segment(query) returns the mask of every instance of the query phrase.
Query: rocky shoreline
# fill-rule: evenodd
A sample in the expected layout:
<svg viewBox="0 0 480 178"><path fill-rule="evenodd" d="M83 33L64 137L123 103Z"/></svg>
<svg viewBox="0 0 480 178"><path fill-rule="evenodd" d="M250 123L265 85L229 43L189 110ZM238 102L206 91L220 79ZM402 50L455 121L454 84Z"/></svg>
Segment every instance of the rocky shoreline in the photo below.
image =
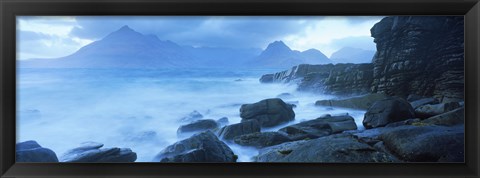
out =
<svg viewBox="0 0 480 178"><path fill-rule="evenodd" d="M227 144L235 144L259 149L258 155L250 159L255 162L432 162L461 162L465 161L464 148L464 90L463 17L437 17L402 16L384 18L370 30L377 46L377 51L371 63L361 64L336 64L314 65L304 64L293 67L289 70L263 75L259 80L263 83L294 83L298 85L298 90L342 96L338 99L315 101L315 105L321 107L339 107L366 111L362 123L366 130L359 130L353 118L347 114L333 116L326 113L318 113L318 117L297 123L291 124L295 119L294 105L279 98L271 98L248 104L244 104L239 107L241 122L230 124L228 118L206 119L196 110L178 121L184 124L177 129L177 135L181 140L159 151L152 159L156 162L237 162L238 156ZM128 148L103 148L103 143L87 143L68 152L59 158L52 150L42 147L33 140L17 144L16 158L21 162L134 162L137 154ZM286 124L286 126L274 131L261 131L268 128L278 127Z"/></svg>

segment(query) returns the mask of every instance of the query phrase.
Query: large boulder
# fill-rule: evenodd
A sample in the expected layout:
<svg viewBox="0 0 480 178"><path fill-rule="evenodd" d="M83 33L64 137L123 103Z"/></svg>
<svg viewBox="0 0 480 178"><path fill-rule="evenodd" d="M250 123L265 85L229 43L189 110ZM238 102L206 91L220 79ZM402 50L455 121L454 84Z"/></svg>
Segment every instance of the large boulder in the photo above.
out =
<svg viewBox="0 0 480 178"><path fill-rule="evenodd" d="M195 110L193 111L187 115L179 119L180 122L186 123L190 123L203 118L203 115L197 111Z"/></svg>
<svg viewBox="0 0 480 178"><path fill-rule="evenodd" d="M216 121L211 119L201 119L203 120L198 120L188 124L180 126L177 130L177 136L185 136L183 135L191 134L208 130L210 130L218 128L218 125Z"/></svg>
<svg viewBox="0 0 480 178"><path fill-rule="evenodd" d="M410 104L405 100L400 98L394 97L384 99L376 102L368 109L364 116L363 124L367 129L372 128L378 127L382 127L390 123L396 122L413 118L415 118L414 110Z"/></svg>
<svg viewBox="0 0 480 178"><path fill-rule="evenodd" d="M465 123L464 120L465 119L464 112L464 107L463 107L438 115L428 118L420 122L420 123L427 124L442 125L447 126L451 126Z"/></svg>
<svg viewBox="0 0 480 178"><path fill-rule="evenodd" d="M266 74L262 76L259 80L261 83L272 83L274 80L274 74Z"/></svg>
<svg viewBox="0 0 480 178"><path fill-rule="evenodd" d="M282 100L278 98L274 98L272 99L268 99L262 100L256 103L250 104L245 104L241 106L240 111L240 116L243 122L250 120L257 120L262 127L271 127L275 126L291 121L295 119L295 114L292 108L292 106L287 104Z"/></svg>
<svg viewBox="0 0 480 178"><path fill-rule="evenodd" d="M221 118L216 121L219 126L224 126L229 124L229 119L227 117L223 117Z"/></svg>
<svg viewBox="0 0 480 178"><path fill-rule="evenodd" d="M201 133L196 134L189 138L175 143L167 147L160 152L154 159L154 161L167 162L229 162L235 162L237 158L234 154L232 150L224 143L217 138L211 131L206 131Z"/></svg>
<svg viewBox="0 0 480 178"><path fill-rule="evenodd" d="M386 147L401 159L406 161L415 162L435 162L439 161L448 162L464 162L464 125L459 125L454 127L434 126L403 126L397 127L387 132L382 133L380 137L383 141Z"/></svg>
<svg viewBox="0 0 480 178"><path fill-rule="evenodd" d="M218 131L218 134L221 139L230 140L234 139L235 137L247 134L258 132L260 132L261 129L259 124L257 120L251 120L243 122L226 126L222 128Z"/></svg>
<svg viewBox="0 0 480 178"><path fill-rule="evenodd" d="M257 133L253 133L244 135L237 137L234 138L234 142L240 145L245 146L251 146L255 147L260 148L276 145L286 142L292 141L288 138L288 137L284 135L277 132L255 132Z"/></svg>
<svg viewBox="0 0 480 178"><path fill-rule="evenodd" d="M121 162L134 162L137 158L137 154L128 148L102 148L104 145L100 143L90 142L86 142L79 147L68 151L60 158L61 162L82 162L89 163L93 162L98 163Z"/></svg>
<svg viewBox="0 0 480 178"><path fill-rule="evenodd" d="M379 151L367 144L361 142L347 134L337 134L310 140L303 140L291 142L287 142L282 144L264 148L259 151L259 155L254 159L258 162L316 162L331 163L335 162L340 163L353 163L376 162L393 162L396 160L392 155Z"/></svg>
<svg viewBox="0 0 480 178"><path fill-rule="evenodd" d="M334 116L328 115L315 119L288 126L281 129L279 131L286 134L291 140L299 140L308 138L311 139L321 137L348 130L356 130L357 128L356 124L354 120L351 116L346 115L340 116Z"/></svg>
<svg viewBox="0 0 480 178"><path fill-rule="evenodd" d="M415 109L415 112L416 116L422 118L426 118L444 113L450 111L451 111L460 107L460 103L458 102L448 102L450 103L431 104L427 104L419 107Z"/></svg>
<svg viewBox="0 0 480 178"><path fill-rule="evenodd" d="M17 143L16 146L16 162L59 162L57 157L55 153L51 150L50 149L41 147L36 141L27 141L25 142Z"/></svg>
<svg viewBox="0 0 480 178"><path fill-rule="evenodd" d="M385 99L387 96L383 94L379 93L372 93L374 94L369 94L361 96L352 97L352 98L341 99L335 100L336 99L328 100L320 100L315 102L316 107L317 106L323 106L338 107L355 109L364 110L368 109L373 103L379 100Z"/></svg>

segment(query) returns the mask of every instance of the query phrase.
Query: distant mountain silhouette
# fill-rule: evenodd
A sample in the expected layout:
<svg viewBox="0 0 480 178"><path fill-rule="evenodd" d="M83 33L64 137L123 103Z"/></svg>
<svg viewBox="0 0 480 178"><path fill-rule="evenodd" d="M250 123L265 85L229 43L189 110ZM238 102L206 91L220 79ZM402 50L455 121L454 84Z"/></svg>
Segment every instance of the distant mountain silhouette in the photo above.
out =
<svg viewBox="0 0 480 178"><path fill-rule="evenodd" d="M144 35L134 30L127 26L124 26L116 31L111 33L102 39L91 43L83 47L76 52L68 56L56 59L39 59L25 62L25 67L40 67L91 68L140 68L171 67L180 67L194 65L198 65L198 62L180 46L170 41L162 41L154 35Z"/></svg>
<svg viewBox="0 0 480 178"><path fill-rule="evenodd" d="M310 49L302 52L290 49L283 41L276 41L269 44L265 50L257 57L250 62L250 66L251 65L259 67L276 68L289 68L296 65L303 64L326 64L332 62L324 54L319 51L315 49Z"/></svg>
<svg viewBox="0 0 480 178"><path fill-rule="evenodd" d="M330 59L336 63L371 63L372 59L375 54L375 51L370 50L366 50L358 48L349 47L345 47L335 52L331 55Z"/></svg>

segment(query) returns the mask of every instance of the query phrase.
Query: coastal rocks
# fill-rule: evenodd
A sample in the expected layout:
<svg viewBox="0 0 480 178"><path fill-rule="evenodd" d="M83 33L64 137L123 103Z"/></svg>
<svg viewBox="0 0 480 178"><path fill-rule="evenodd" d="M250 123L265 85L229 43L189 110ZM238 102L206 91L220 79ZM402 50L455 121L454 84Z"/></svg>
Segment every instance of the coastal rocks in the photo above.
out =
<svg viewBox="0 0 480 178"><path fill-rule="evenodd" d="M61 162L105 162L134 162L137 158L137 154L128 148L102 148L104 145L100 143L90 142L86 142L79 147L68 151L60 158Z"/></svg>
<svg viewBox="0 0 480 178"><path fill-rule="evenodd" d="M295 114L293 110L291 105L287 104L282 100L278 98L274 98L272 99L268 99L262 100L256 103L250 104L243 104L240 109L240 117L242 118L241 123L249 120L257 120L261 127L271 127L275 126L291 121L295 120Z"/></svg>
<svg viewBox="0 0 480 178"><path fill-rule="evenodd" d="M258 121L256 120L249 120L243 122L226 126L220 129L218 132L219 137L226 140L231 140L238 136L258 132L260 132L260 125Z"/></svg>
<svg viewBox="0 0 480 178"><path fill-rule="evenodd" d="M41 147L36 141L28 141L24 142L18 143L16 145L16 150L15 154L16 158L16 162L59 162L59 161L55 153L51 150L50 149Z"/></svg>
<svg viewBox="0 0 480 178"><path fill-rule="evenodd" d="M274 75L272 74L267 74L265 75L264 75L258 80L262 83L272 83L274 78L273 79Z"/></svg>
<svg viewBox="0 0 480 178"><path fill-rule="evenodd" d="M325 136L330 135L335 133L339 133L346 130L356 130L357 128L353 118L350 116L332 116L328 115L326 116L317 118L317 119L307 121L285 127L278 131L284 133L292 140L311 139Z"/></svg>
<svg viewBox="0 0 480 178"><path fill-rule="evenodd" d="M228 125L229 121L230 120L226 117L223 117L221 118L216 121L219 126L223 126Z"/></svg>
<svg viewBox="0 0 480 178"><path fill-rule="evenodd" d="M233 152L226 144L221 141L210 131L206 131L198 134L196 134L189 138L175 143L167 147L160 152L154 159L154 161L165 162L230 162L236 162L236 157Z"/></svg>
<svg viewBox="0 0 480 178"><path fill-rule="evenodd" d="M179 121L184 123L188 123L204 118L202 117L204 116L197 111L195 110L193 111L186 116L181 118Z"/></svg>
<svg viewBox="0 0 480 178"><path fill-rule="evenodd" d="M259 151L259 155L255 158L257 162L320 162L329 163L338 162L342 163L369 162L394 162L396 159L392 156L386 153L377 150L368 144L362 143L347 134L337 134L310 140L302 140L293 142L289 142L274 146L264 148Z"/></svg>
<svg viewBox="0 0 480 178"><path fill-rule="evenodd" d="M177 131L177 135L180 136L188 134L210 130L218 128L218 125L216 121L211 119L201 119L203 120L198 120L188 124L180 126Z"/></svg>
<svg viewBox="0 0 480 178"><path fill-rule="evenodd" d="M464 134L463 125L453 127L433 126L403 126L397 127L390 131L383 133L380 137L383 141L386 147L402 160L414 162L435 162L439 161L448 162L463 162L464 158Z"/></svg>
<svg viewBox="0 0 480 178"><path fill-rule="evenodd" d="M444 113L455 109L460 107L460 104L457 102L448 102L450 103L431 104L427 104L419 107L415 109L415 112L416 116L422 118L426 118Z"/></svg>
<svg viewBox="0 0 480 178"><path fill-rule="evenodd" d="M352 98L333 100L335 99L329 100L320 100L315 102L316 107L317 106L323 106L338 107L356 109L362 110L366 110L376 101L384 99L388 96L385 95L380 93L372 93L374 94L369 94L361 96L353 97Z"/></svg>
<svg viewBox="0 0 480 178"><path fill-rule="evenodd" d="M392 17L386 17L376 24L371 29L371 35L374 39L377 48L377 52L373 59L373 73L372 92L380 92L395 96L406 96L410 94L414 94L422 96L432 96L442 102L447 102L463 100L464 96L464 18L457 16L396 16Z"/></svg>
<svg viewBox="0 0 480 178"><path fill-rule="evenodd" d="M465 117L464 112L464 107L460 108L458 108L454 110L438 115L428 118L420 122L420 123L425 124L433 124L438 125L451 126L465 123L464 121Z"/></svg>
<svg viewBox="0 0 480 178"><path fill-rule="evenodd" d="M237 137L234 140L235 143L244 146L251 146L255 147L260 148L276 145L286 142L292 141L288 138L288 137L284 135L277 132L257 132L249 134L248 134Z"/></svg>
<svg viewBox="0 0 480 178"><path fill-rule="evenodd" d="M415 118L414 110L410 104L406 101L404 99L392 97L375 102L367 111L364 117L363 124L367 129L372 128L378 127L382 127L390 123Z"/></svg>
<svg viewBox="0 0 480 178"><path fill-rule="evenodd" d="M412 107L413 108L415 109L421 106L429 104L436 104L440 103L434 98L421 98L423 99L414 100L416 101L411 101L410 103ZM407 100L408 102L408 97Z"/></svg>

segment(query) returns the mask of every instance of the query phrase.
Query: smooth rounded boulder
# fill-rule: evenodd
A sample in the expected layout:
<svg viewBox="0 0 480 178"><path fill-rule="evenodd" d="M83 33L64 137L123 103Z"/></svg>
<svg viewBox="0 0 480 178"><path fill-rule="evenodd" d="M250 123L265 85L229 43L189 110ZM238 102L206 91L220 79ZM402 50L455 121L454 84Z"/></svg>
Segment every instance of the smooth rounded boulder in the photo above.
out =
<svg viewBox="0 0 480 178"><path fill-rule="evenodd" d="M268 99L262 100L256 103L250 104L245 104L241 106L240 111L240 117L242 118L241 123L249 120L257 120L261 127L272 127L280 125L295 119L295 114L293 110L291 105L287 104L282 100L278 98L274 98L272 99Z"/></svg>
<svg viewBox="0 0 480 178"><path fill-rule="evenodd" d="M41 147L36 141L27 141L25 142L17 143L16 146L16 162L59 162L57 157L55 153L51 150L50 149Z"/></svg>
<svg viewBox="0 0 480 178"><path fill-rule="evenodd" d="M363 124L365 128L369 129L373 128L386 126L387 124L409 119L415 118L415 112L411 105L405 99L394 97L389 98L385 99L375 102L371 107L370 106L364 116Z"/></svg>
<svg viewBox="0 0 480 178"><path fill-rule="evenodd" d="M236 157L231 149L224 143L217 138L217 136L210 131L206 131L194 135L189 138L179 141L169 146L164 149L155 157L153 161L158 162L173 162L177 163L182 162L236 162L237 157Z"/></svg>

